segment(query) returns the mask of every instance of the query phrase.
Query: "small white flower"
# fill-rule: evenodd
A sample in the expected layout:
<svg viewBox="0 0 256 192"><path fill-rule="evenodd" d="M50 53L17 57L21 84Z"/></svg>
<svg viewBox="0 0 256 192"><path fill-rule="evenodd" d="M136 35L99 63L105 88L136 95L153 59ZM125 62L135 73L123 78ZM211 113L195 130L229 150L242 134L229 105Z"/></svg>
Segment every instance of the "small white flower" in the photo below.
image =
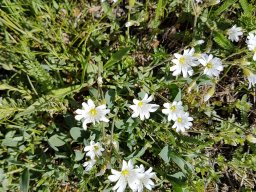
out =
<svg viewBox="0 0 256 192"><path fill-rule="evenodd" d="M129 21L125 23L125 27L129 27L133 25L133 23Z"/></svg>
<svg viewBox="0 0 256 192"><path fill-rule="evenodd" d="M94 141L90 141L90 145L85 147L84 150L86 153L87 151L86 156L88 156L92 159L95 159L95 157L99 157L102 156L102 151L104 151L104 149L99 142L95 143Z"/></svg>
<svg viewBox="0 0 256 192"><path fill-rule="evenodd" d="M147 92L142 100L133 99L133 102L135 105L128 106L133 110L132 118L134 118L140 116L141 121L142 120L147 119L150 117L150 112L154 112L158 109L159 105L153 104L148 104L153 100L153 96L148 97L148 96Z"/></svg>
<svg viewBox="0 0 256 192"><path fill-rule="evenodd" d="M85 171L88 172L92 169L96 162L96 160L95 159L91 159L88 161L84 162L83 166L85 167Z"/></svg>
<svg viewBox="0 0 256 192"><path fill-rule="evenodd" d="M196 3L203 3L203 1L201 0L195 0Z"/></svg>
<svg viewBox="0 0 256 192"><path fill-rule="evenodd" d="M173 71L172 75L175 76L177 76L181 74L182 73L184 78L188 77L189 76L193 75L193 71L192 66L197 66L199 63L197 58L193 56L195 51L193 47L192 49L188 49L184 50L183 55L179 54L180 53L176 53L174 54L175 58L172 61L175 65L171 67L170 66L170 71Z"/></svg>
<svg viewBox="0 0 256 192"><path fill-rule="evenodd" d="M78 115L75 116L75 119L79 121L82 120L83 124L83 128L86 130L87 129L87 125L88 123L92 123L95 124L95 122L101 122L99 121L109 122L109 119L108 119L104 116L110 112L110 110L108 109L106 109L106 105L104 104L97 107L95 106L94 102L90 99L89 98L88 103L84 102L82 104L83 109L78 109L74 112Z"/></svg>
<svg viewBox="0 0 256 192"><path fill-rule="evenodd" d="M238 42L239 40L239 36L242 36L243 35L242 28L240 27L238 27L235 25L233 26L229 29L228 30L227 32L228 36L228 40L229 38L233 43L233 41Z"/></svg>
<svg viewBox="0 0 256 192"><path fill-rule="evenodd" d="M223 67L222 62L220 58L215 57L214 58L212 54L208 55L206 54L202 54L200 59L199 60L200 63L204 66L205 66L204 73L205 74L209 76L209 77L213 77L214 76L219 77L220 72L223 71Z"/></svg>
<svg viewBox="0 0 256 192"><path fill-rule="evenodd" d="M249 88L248 86L249 90L251 87L256 85L256 74L252 73L249 69L244 69L244 73L247 78L249 82Z"/></svg>
<svg viewBox="0 0 256 192"><path fill-rule="evenodd" d="M178 114L176 118L175 117L175 122L173 126L172 127L172 128L176 128L176 131L178 132L182 131L180 132L185 132L185 129L189 129L192 125L191 121L193 121L193 119L191 116L190 118L188 112L185 112L183 113Z"/></svg>
<svg viewBox="0 0 256 192"><path fill-rule="evenodd" d="M205 41L201 39L202 40L197 40L195 43L195 45L200 45L204 44Z"/></svg>
<svg viewBox="0 0 256 192"><path fill-rule="evenodd" d="M112 182L117 182L115 186L114 185L113 190L117 190L117 192L124 192L127 185L134 191L135 191L138 189L139 177L143 177L135 170L131 160L128 161L128 165L127 162L123 160L122 170L120 172L113 169L111 169L111 171L113 175L108 176L108 179Z"/></svg>
<svg viewBox="0 0 256 192"><path fill-rule="evenodd" d="M220 3L220 0L208 0L209 5L215 5Z"/></svg>
<svg viewBox="0 0 256 192"><path fill-rule="evenodd" d="M183 112L183 108L182 103L181 101L175 101L171 104L172 103L164 103L164 105L163 106L167 109L162 109L162 113L166 114L167 116L168 114L168 121L174 120L177 116L179 113Z"/></svg>
<svg viewBox="0 0 256 192"><path fill-rule="evenodd" d="M250 32L248 37L247 38L246 42L249 50L254 52L253 60L256 61L256 37L255 32Z"/></svg>
<svg viewBox="0 0 256 192"><path fill-rule="evenodd" d="M139 180L138 188L137 191L139 192L143 192L144 185L148 190L152 190L152 187L153 189L155 185L153 181L151 180L156 178L156 176L154 172L152 172L152 168L150 167L146 172L144 167L141 163L140 167L139 167L136 169L138 173L141 173Z"/></svg>

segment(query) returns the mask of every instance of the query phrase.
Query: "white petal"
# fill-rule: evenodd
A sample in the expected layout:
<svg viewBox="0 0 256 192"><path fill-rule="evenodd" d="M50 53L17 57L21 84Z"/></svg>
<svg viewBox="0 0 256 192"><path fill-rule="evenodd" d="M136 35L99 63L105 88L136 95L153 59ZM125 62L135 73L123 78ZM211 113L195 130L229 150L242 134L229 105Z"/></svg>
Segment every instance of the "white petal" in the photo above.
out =
<svg viewBox="0 0 256 192"><path fill-rule="evenodd" d="M95 106L94 102L90 99L88 101L88 106L91 108L95 108Z"/></svg>
<svg viewBox="0 0 256 192"><path fill-rule="evenodd" d="M79 121L85 117L82 115L77 115L76 114L75 119Z"/></svg>

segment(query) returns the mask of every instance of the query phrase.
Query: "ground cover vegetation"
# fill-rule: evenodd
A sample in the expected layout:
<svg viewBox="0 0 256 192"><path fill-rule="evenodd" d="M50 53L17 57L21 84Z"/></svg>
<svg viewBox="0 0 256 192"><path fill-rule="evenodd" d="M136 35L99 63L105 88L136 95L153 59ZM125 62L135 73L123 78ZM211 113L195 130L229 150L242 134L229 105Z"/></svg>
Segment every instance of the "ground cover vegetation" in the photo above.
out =
<svg viewBox="0 0 256 192"><path fill-rule="evenodd" d="M256 0L128 0L106 1L36 0L1 0L0 11L0 191L153 191L173 191L177 192L194 191L256 191L256 112L255 108L256 62Z"/></svg>

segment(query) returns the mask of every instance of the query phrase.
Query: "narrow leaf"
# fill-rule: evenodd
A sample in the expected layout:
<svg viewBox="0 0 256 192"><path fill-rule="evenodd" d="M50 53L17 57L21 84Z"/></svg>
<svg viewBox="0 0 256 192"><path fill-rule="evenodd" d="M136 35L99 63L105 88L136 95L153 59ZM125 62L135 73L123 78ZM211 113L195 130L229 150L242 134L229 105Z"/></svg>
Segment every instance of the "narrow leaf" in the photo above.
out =
<svg viewBox="0 0 256 192"><path fill-rule="evenodd" d="M20 179L20 191L23 192L28 192L29 188L30 174L29 169L26 168L23 172Z"/></svg>
<svg viewBox="0 0 256 192"><path fill-rule="evenodd" d="M234 3L238 0L225 0L223 4L215 11L215 15L218 16L223 12L226 10L230 10L228 9L231 5L236 4Z"/></svg>
<svg viewBox="0 0 256 192"><path fill-rule="evenodd" d="M120 50L114 53L104 66L104 69L110 68L111 67L116 63L122 59L125 55L127 55L130 49L129 47L124 47L126 48L123 48Z"/></svg>
<svg viewBox="0 0 256 192"><path fill-rule="evenodd" d="M231 43L223 34L219 32L215 32L214 35L214 41L221 47L226 50L230 50L228 51L234 50L234 47Z"/></svg>

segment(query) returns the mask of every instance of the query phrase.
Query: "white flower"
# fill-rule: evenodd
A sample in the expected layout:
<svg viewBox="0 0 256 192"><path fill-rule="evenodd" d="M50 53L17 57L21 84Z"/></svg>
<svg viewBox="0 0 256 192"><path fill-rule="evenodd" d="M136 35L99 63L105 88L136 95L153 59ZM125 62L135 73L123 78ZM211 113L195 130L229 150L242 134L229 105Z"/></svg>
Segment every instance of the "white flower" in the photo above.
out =
<svg viewBox="0 0 256 192"><path fill-rule="evenodd" d="M153 181L152 181L156 176L154 172L152 172L152 168L150 167L146 172L144 167L141 163L140 167L137 168L138 173L142 173L140 175L138 187L138 192L143 192L144 185L148 190L152 190L152 189L155 185Z"/></svg>
<svg viewBox="0 0 256 192"><path fill-rule="evenodd" d="M220 58L215 57L214 58L212 54L208 55L206 54L202 54L200 59L199 60L200 63L204 66L205 66L204 73L205 74L209 76L209 77L213 77L214 76L218 77L221 71L223 71L223 67L222 62Z"/></svg>
<svg viewBox="0 0 256 192"><path fill-rule="evenodd" d="M102 156L102 151L104 151L104 149L99 142L95 143L94 141L90 141L90 145L85 147L84 150L86 153L87 151L86 156L88 156L92 159L95 159L95 157L99 157Z"/></svg>
<svg viewBox="0 0 256 192"><path fill-rule="evenodd" d="M82 120L83 122L83 127L86 131L87 127L88 122L89 123L91 123L95 124L95 122L103 121L105 122L109 122L109 119L108 119L104 116L110 112L110 110L108 109L106 109L106 105L104 104L97 107L95 106L94 102L90 99L89 98L88 103L84 102L82 103L83 109L78 109L74 112L79 115L77 115L76 114L75 119L79 121Z"/></svg>
<svg viewBox="0 0 256 192"><path fill-rule="evenodd" d="M150 112L154 112L158 109L159 105L153 104L148 104L153 100L153 96L148 97L148 96L147 92L142 100L133 99L133 102L135 105L128 106L133 110L132 118L134 118L140 116L141 121L142 120L147 119L150 117Z"/></svg>
<svg viewBox="0 0 256 192"><path fill-rule="evenodd" d="M252 73L249 69L244 69L244 73L247 78L249 82L249 89L253 86L255 86L256 84L256 74Z"/></svg>
<svg viewBox="0 0 256 192"><path fill-rule="evenodd" d="M249 50L254 52L253 60L256 61L256 36L254 32L250 32L248 37L247 38L246 42Z"/></svg>
<svg viewBox="0 0 256 192"><path fill-rule="evenodd" d="M195 41L195 45L200 45L204 44L205 41L201 39L202 40L199 40Z"/></svg>
<svg viewBox="0 0 256 192"><path fill-rule="evenodd" d="M199 63L196 57L194 57L194 48L190 49L184 50L183 55L179 54L180 53L176 53L173 55L177 58L172 60L172 61L175 65L171 67L170 66L170 71L173 71L172 75L175 76L177 76L181 74L182 73L184 78L185 78L189 75L190 77L193 73L193 70L191 66L197 66Z"/></svg>
<svg viewBox="0 0 256 192"><path fill-rule="evenodd" d="M193 121L193 118L188 116L190 115L186 112L178 114L176 118L175 117L175 122L173 126L172 127L172 128L176 128L176 131L178 132L182 131L180 132L185 132L185 129L189 129L192 125L193 124L189 121Z"/></svg>
<svg viewBox="0 0 256 192"><path fill-rule="evenodd" d="M88 161L84 162L83 166L85 167L85 171L88 172L92 169L96 162L96 160L95 159L91 159Z"/></svg>
<svg viewBox="0 0 256 192"><path fill-rule="evenodd" d="M129 21L130 22L126 22L125 25L125 27L129 27L133 25L133 23Z"/></svg>
<svg viewBox="0 0 256 192"><path fill-rule="evenodd" d="M209 5L215 5L220 3L220 0L208 0Z"/></svg>
<svg viewBox="0 0 256 192"><path fill-rule="evenodd" d="M196 3L203 3L203 1L201 0L195 0Z"/></svg>
<svg viewBox="0 0 256 192"><path fill-rule="evenodd" d="M168 114L168 121L174 120L177 116L179 113L183 112L183 108L182 103L181 101L174 101L172 104L168 103L164 103L164 105L163 106L167 109L162 109L162 113L166 114L167 116Z"/></svg>
<svg viewBox="0 0 256 192"><path fill-rule="evenodd" d="M233 41L238 42L239 40L239 36L242 36L243 34L242 29L241 27L237 27L235 24L234 26L231 27L233 28L228 29L227 33L228 35L228 39L230 39L233 43Z"/></svg>
<svg viewBox="0 0 256 192"><path fill-rule="evenodd" d="M138 188L139 181L139 177L143 177L135 170L131 160L128 161L128 165L127 162L123 160L122 170L120 172L113 169L111 169L111 171L113 175L108 176L108 179L112 182L117 182L113 188L113 190L117 190L117 192L124 192L127 185L134 191L136 191Z"/></svg>

